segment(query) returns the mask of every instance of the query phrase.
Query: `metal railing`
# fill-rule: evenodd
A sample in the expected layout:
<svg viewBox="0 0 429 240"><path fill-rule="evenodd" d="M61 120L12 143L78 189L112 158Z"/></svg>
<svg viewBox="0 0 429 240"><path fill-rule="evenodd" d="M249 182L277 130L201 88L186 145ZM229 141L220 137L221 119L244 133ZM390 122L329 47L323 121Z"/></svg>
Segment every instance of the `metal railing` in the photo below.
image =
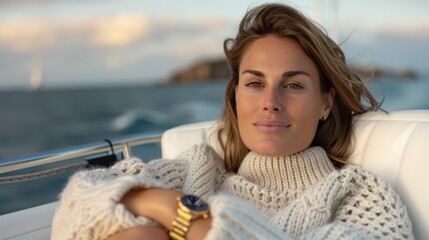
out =
<svg viewBox="0 0 429 240"><path fill-rule="evenodd" d="M51 151L20 157L16 157L4 159L0 159L0 174L6 173L10 172L53 163L57 163L75 158L88 156L98 154L112 154L112 148L115 153L122 152L124 158L131 157L131 147L134 146L143 144L160 142L162 133L160 132L154 132L152 133L142 133L111 139L110 138L111 146L107 140L88 144Z"/></svg>

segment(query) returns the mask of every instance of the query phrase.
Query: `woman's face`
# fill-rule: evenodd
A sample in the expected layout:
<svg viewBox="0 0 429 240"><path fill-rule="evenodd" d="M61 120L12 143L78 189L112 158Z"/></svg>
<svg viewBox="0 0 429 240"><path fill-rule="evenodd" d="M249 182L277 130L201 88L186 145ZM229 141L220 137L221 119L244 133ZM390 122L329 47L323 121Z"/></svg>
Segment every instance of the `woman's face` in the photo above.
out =
<svg viewBox="0 0 429 240"><path fill-rule="evenodd" d="M269 155L289 155L305 149L309 147L315 135L319 120L323 117L327 117L331 108L335 91L331 90L325 94L321 93L319 75L315 63L307 56L298 42L291 38L281 38L273 36L266 36L255 41L248 47L243 56L239 70L239 82L236 88L236 102L239 132L244 143L250 150L260 154Z"/></svg>

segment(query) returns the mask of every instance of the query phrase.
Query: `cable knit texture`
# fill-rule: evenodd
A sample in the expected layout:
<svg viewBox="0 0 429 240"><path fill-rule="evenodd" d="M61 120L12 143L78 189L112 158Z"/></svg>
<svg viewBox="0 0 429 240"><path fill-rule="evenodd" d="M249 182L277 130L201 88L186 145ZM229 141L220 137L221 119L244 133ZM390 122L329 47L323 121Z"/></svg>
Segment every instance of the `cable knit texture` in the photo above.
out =
<svg viewBox="0 0 429 240"><path fill-rule="evenodd" d="M185 193L198 195L209 201L212 219L212 226L205 239L413 239L410 222L406 209L393 189L380 179L359 167L351 166L336 170L322 148L312 147L294 155L281 157L265 156L250 152L245 158L236 174L226 172L221 158L208 145L197 145L176 160L155 160L146 164L135 158L123 160L109 169L99 169L79 172L72 177L61 195L59 207L54 217L52 228L52 239L103 239L122 230L138 225L157 224L142 216L133 216L120 202L121 197L132 188L140 188L161 187L179 190Z"/></svg>

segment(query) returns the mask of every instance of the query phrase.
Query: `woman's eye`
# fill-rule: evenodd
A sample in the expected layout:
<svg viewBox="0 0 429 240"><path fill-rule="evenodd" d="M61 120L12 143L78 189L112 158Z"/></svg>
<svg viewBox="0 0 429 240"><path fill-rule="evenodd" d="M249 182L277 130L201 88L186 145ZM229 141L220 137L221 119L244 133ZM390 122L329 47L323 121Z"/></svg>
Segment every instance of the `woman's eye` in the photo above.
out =
<svg viewBox="0 0 429 240"><path fill-rule="evenodd" d="M249 87L258 88L262 86L263 85L259 82L251 82L245 85Z"/></svg>
<svg viewBox="0 0 429 240"><path fill-rule="evenodd" d="M303 87L299 84L294 83L290 83L286 85L285 88L298 89L302 89Z"/></svg>

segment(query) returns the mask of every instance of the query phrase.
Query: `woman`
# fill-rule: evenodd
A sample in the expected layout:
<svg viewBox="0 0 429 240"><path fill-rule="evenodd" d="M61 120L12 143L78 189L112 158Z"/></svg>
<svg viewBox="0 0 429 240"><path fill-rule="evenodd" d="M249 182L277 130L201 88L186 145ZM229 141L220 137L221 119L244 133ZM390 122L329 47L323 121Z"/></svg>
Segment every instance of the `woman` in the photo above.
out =
<svg viewBox="0 0 429 240"><path fill-rule="evenodd" d="M109 169L99 169L80 172L74 175L62 194L59 208L54 216L52 239L291 239L385 238L402 239L413 238L410 221L405 208L397 195L386 183L359 167L346 165L352 146L352 117L380 107L358 77L347 66L343 52L329 37L295 9L281 4L266 4L249 11L243 18L236 38L225 40L224 48L231 70L231 77L226 92L226 104L219 126L219 140L225 153L222 160L211 147L204 145L195 146L176 160L158 160L145 164L137 159L123 160ZM361 103L362 97L369 103L368 108Z"/></svg>

